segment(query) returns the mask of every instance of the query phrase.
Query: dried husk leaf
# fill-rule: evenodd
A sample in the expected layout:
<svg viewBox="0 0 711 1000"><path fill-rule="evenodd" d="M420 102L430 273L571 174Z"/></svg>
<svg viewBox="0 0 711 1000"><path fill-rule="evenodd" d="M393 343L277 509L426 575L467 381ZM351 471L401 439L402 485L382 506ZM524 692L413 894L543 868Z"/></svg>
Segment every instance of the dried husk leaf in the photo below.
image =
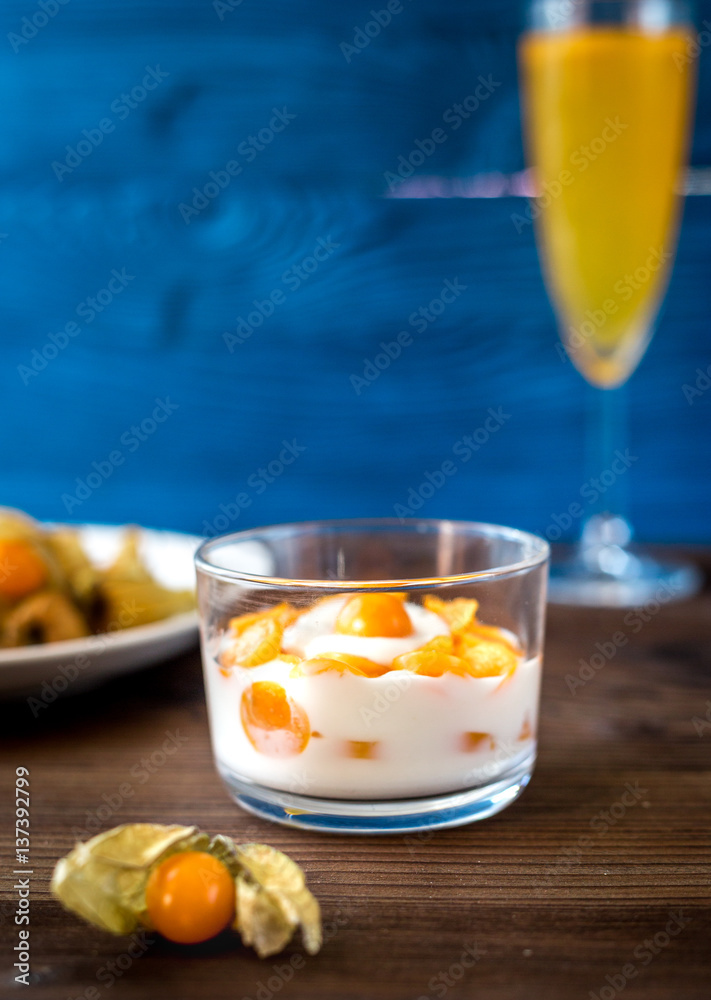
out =
<svg viewBox="0 0 711 1000"><path fill-rule="evenodd" d="M74 639L89 635L89 627L87 621L70 599L60 591L47 588L35 591L18 602L5 616L0 637L0 647L18 647L30 645L39 642L53 642Z"/></svg>
<svg viewBox="0 0 711 1000"><path fill-rule="evenodd" d="M105 579L98 585L104 607L103 614L102 629L111 626L111 630L148 624L163 620L173 615L192 610L195 604L195 596L191 590L174 591L164 587L152 580L140 581Z"/></svg>
<svg viewBox="0 0 711 1000"><path fill-rule="evenodd" d="M42 531L38 523L22 511L6 507L0 507L0 538L7 539L38 540L42 536Z"/></svg>
<svg viewBox="0 0 711 1000"><path fill-rule="evenodd" d="M245 945L254 947L260 959L281 952L292 938L296 925L286 917L279 903L275 900L256 883L247 880L244 876L239 876L236 885L236 917L233 926L239 933Z"/></svg>
<svg viewBox="0 0 711 1000"><path fill-rule="evenodd" d="M112 564L102 574L104 580L126 582L145 583L152 582L152 578L139 553L140 536L137 528L130 528L124 537L121 548Z"/></svg>
<svg viewBox="0 0 711 1000"><path fill-rule="evenodd" d="M132 529L126 534L121 548L113 564L100 574L99 587L104 606L102 630L110 625L112 629L149 624L192 609L196 603L193 590L174 590L164 587L154 579L139 553L140 535L136 529Z"/></svg>
<svg viewBox="0 0 711 1000"><path fill-rule="evenodd" d="M238 859L238 848L233 839L225 835L216 835L210 842L208 846L205 850L215 857L225 865L235 879L241 874L243 870Z"/></svg>
<svg viewBox="0 0 711 1000"><path fill-rule="evenodd" d="M145 905L145 887L152 868L170 854L180 850L204 850L209 841L207 835L199 833L195 827L157 825L153 824L128 824L98 835L86 842L78 845L69 855L58 862L52 878L51 890L65 907L97 926L118 935L130 934L139 924L151 927Z"/></svg>
<svg viewBox="0 0 711 1000"><path fill-rule="evenodd" d="M83 609L91 606L96 597L96 590L100 574L85 552L78 534L70 529L59 529L47 533L44 540L47 547L55 558L72 596Z"/></svg>
<svg viewBox="0 0 711 1000"><path fill-rule="evenodd" d="M244 870L237 878L237 902L234 926L245 944L253 945L261 958L281 951L300 924L305 948L309 954L315 954L320 949L322 938L319 904L305 885L304 874L298 865L283 853L262 844L248 844L237 847L237 857Z"/></svg>

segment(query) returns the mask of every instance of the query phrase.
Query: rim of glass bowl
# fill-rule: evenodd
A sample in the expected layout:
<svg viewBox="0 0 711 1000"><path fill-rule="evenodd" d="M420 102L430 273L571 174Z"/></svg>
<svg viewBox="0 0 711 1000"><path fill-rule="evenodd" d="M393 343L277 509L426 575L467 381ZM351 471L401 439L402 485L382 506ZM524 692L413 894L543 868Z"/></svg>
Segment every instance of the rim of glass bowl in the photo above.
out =
<svg viewBox="0 0 711 1000"><path fill-rule="evenodd" d="M440 519L414 519L405 523L396 518L361 518L292 522L270 525L217 536L202 543L195 555L196 568L214 578L229 582L244 582L262 586L282 588L301 588L331 590L377 590L399 588L415 589L507 577L543 564L549 560L550 547L547 541L532 533L499 525L480 522ZM263 540L265 535L276 537L296 531L330 531L368 529L395 529L405 534L423 534L436 528L452 535L465 531L470 534L501 537L522 545L527 556L517 561L488 569L447 576L368 580L314 579L302 579L254 574L220 566L209 561L210 549L237 541L242 542Z"/></svg>

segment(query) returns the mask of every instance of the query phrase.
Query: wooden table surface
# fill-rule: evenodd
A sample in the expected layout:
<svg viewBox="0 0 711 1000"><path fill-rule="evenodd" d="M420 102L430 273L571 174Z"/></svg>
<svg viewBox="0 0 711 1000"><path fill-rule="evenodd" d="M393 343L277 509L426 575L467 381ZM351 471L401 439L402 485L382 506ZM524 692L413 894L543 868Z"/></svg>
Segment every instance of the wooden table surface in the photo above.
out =
<svg viewBox="0 0 711 1000"><path fill-rule="evenodd" d="M492 820L433 834L366 838L305 833L254 819L232 804L213 770L198 653L193 654L53 704L35 720L23 700L1 706L5 803L9 803L16 765L31 769L31 988L22 994L14 983L14 836L9 808L2 807L2 921L5 938L0 996L132 1000L141 998L288 1000L473 997L613 1000L614 996L706 1000L711 994L711 915L709 877L711 810L711 595L688 602L629 613L550 608L538 764L531 784L520 800ZM189 950L153 937L136 945L93 929L66 913L49 897L48 882L55 860L70 849L77 831L105 829L129 821L189 823L242 840L262 840L288 852L302 865L322 905L327 939L319 956L305 956L297 940L281 955L263 962L229 935ZM601 643L606 651L616 631L628 639L573 693L565 675L576 676ZM176 752L166 755L160 748L172 736Z"/></svg>

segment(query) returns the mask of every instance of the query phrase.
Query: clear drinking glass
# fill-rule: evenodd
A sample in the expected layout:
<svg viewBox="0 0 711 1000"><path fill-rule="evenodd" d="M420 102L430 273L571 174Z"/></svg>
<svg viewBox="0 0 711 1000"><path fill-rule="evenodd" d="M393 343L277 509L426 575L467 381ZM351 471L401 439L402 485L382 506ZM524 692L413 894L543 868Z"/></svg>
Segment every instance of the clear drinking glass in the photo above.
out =
<svg viewBox="0 0 711 1000"><path fill-rule="evenodd" d="M635 458L627 453L622 387L636 367L649 342L672 268L681 208L679 193L688 151L695 68L687 5L673 0L538 0L530 5L531 29L522 37L519 50L526 145L538 196L531 206L547 288L557 314L564 355L596 389L597 403L589 459L589 479L572 501L573 516L585 519L575 559L551 568L550 599L565 603L614 606L636 605L658 595L663 584L668 600L695 591L701 578L692 567L661 565L629 548L633 531L621 511L626 472Z"/></svg>
<svg viewBox="0 0 711 1000"><path fill-rule="evenodd" d="M205 542L196 555L204 673L212 742L217 768L233 798L249 812L294 826L348 833L400 832L458 825L493 815L515 799L529 782L535 755L549 545L538 537L508 528L477 523L425 520L402 523L390 519L290 524L244 531Z"/></svg>

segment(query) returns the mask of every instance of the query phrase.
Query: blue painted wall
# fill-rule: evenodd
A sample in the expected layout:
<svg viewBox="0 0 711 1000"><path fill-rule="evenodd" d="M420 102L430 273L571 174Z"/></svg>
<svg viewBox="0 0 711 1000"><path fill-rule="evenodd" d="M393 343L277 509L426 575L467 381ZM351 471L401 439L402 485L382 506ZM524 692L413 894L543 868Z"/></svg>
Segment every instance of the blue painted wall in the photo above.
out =
<svg viewBox="0 0 711 1000"><path fill-rule="evenodd" d="M373 3L280 0L107 2L45 0L46 25L37 4L8 0L1 15L0 76L5 94L0 162L0 381L4 421L0 444L0 502L25 508L40 518L138 522L199 532L311 517L391 515L429 480L421 514L501 521L541 531L576 498L587 475L582 458L584 382L558 354L554 322L542 285L530 226L518 233L511 216L525 207L523 199L385 199L387 173L439 124L448 108L471 93L479 75L495 84L489 97L417 172L454 178L522 169L514 44L523 19L516 3L407 1L360 51L349 48L372 19ZM631 513L642 539L706 541L711 527L708 493L711 390L688 401L683 392L711 362L711 197L688 198L677 263L658 333L629 387L633 465L626 477ZM711 165L711 44L699 57L700 91L692 163ZM414 314L437 298L448 280L459 293L431 323ZM448 458L457 469L440 488L437 471ZM711 2L699 4L699 23L711 19ZM467 460L466 434L482 444Z"/></svg>

